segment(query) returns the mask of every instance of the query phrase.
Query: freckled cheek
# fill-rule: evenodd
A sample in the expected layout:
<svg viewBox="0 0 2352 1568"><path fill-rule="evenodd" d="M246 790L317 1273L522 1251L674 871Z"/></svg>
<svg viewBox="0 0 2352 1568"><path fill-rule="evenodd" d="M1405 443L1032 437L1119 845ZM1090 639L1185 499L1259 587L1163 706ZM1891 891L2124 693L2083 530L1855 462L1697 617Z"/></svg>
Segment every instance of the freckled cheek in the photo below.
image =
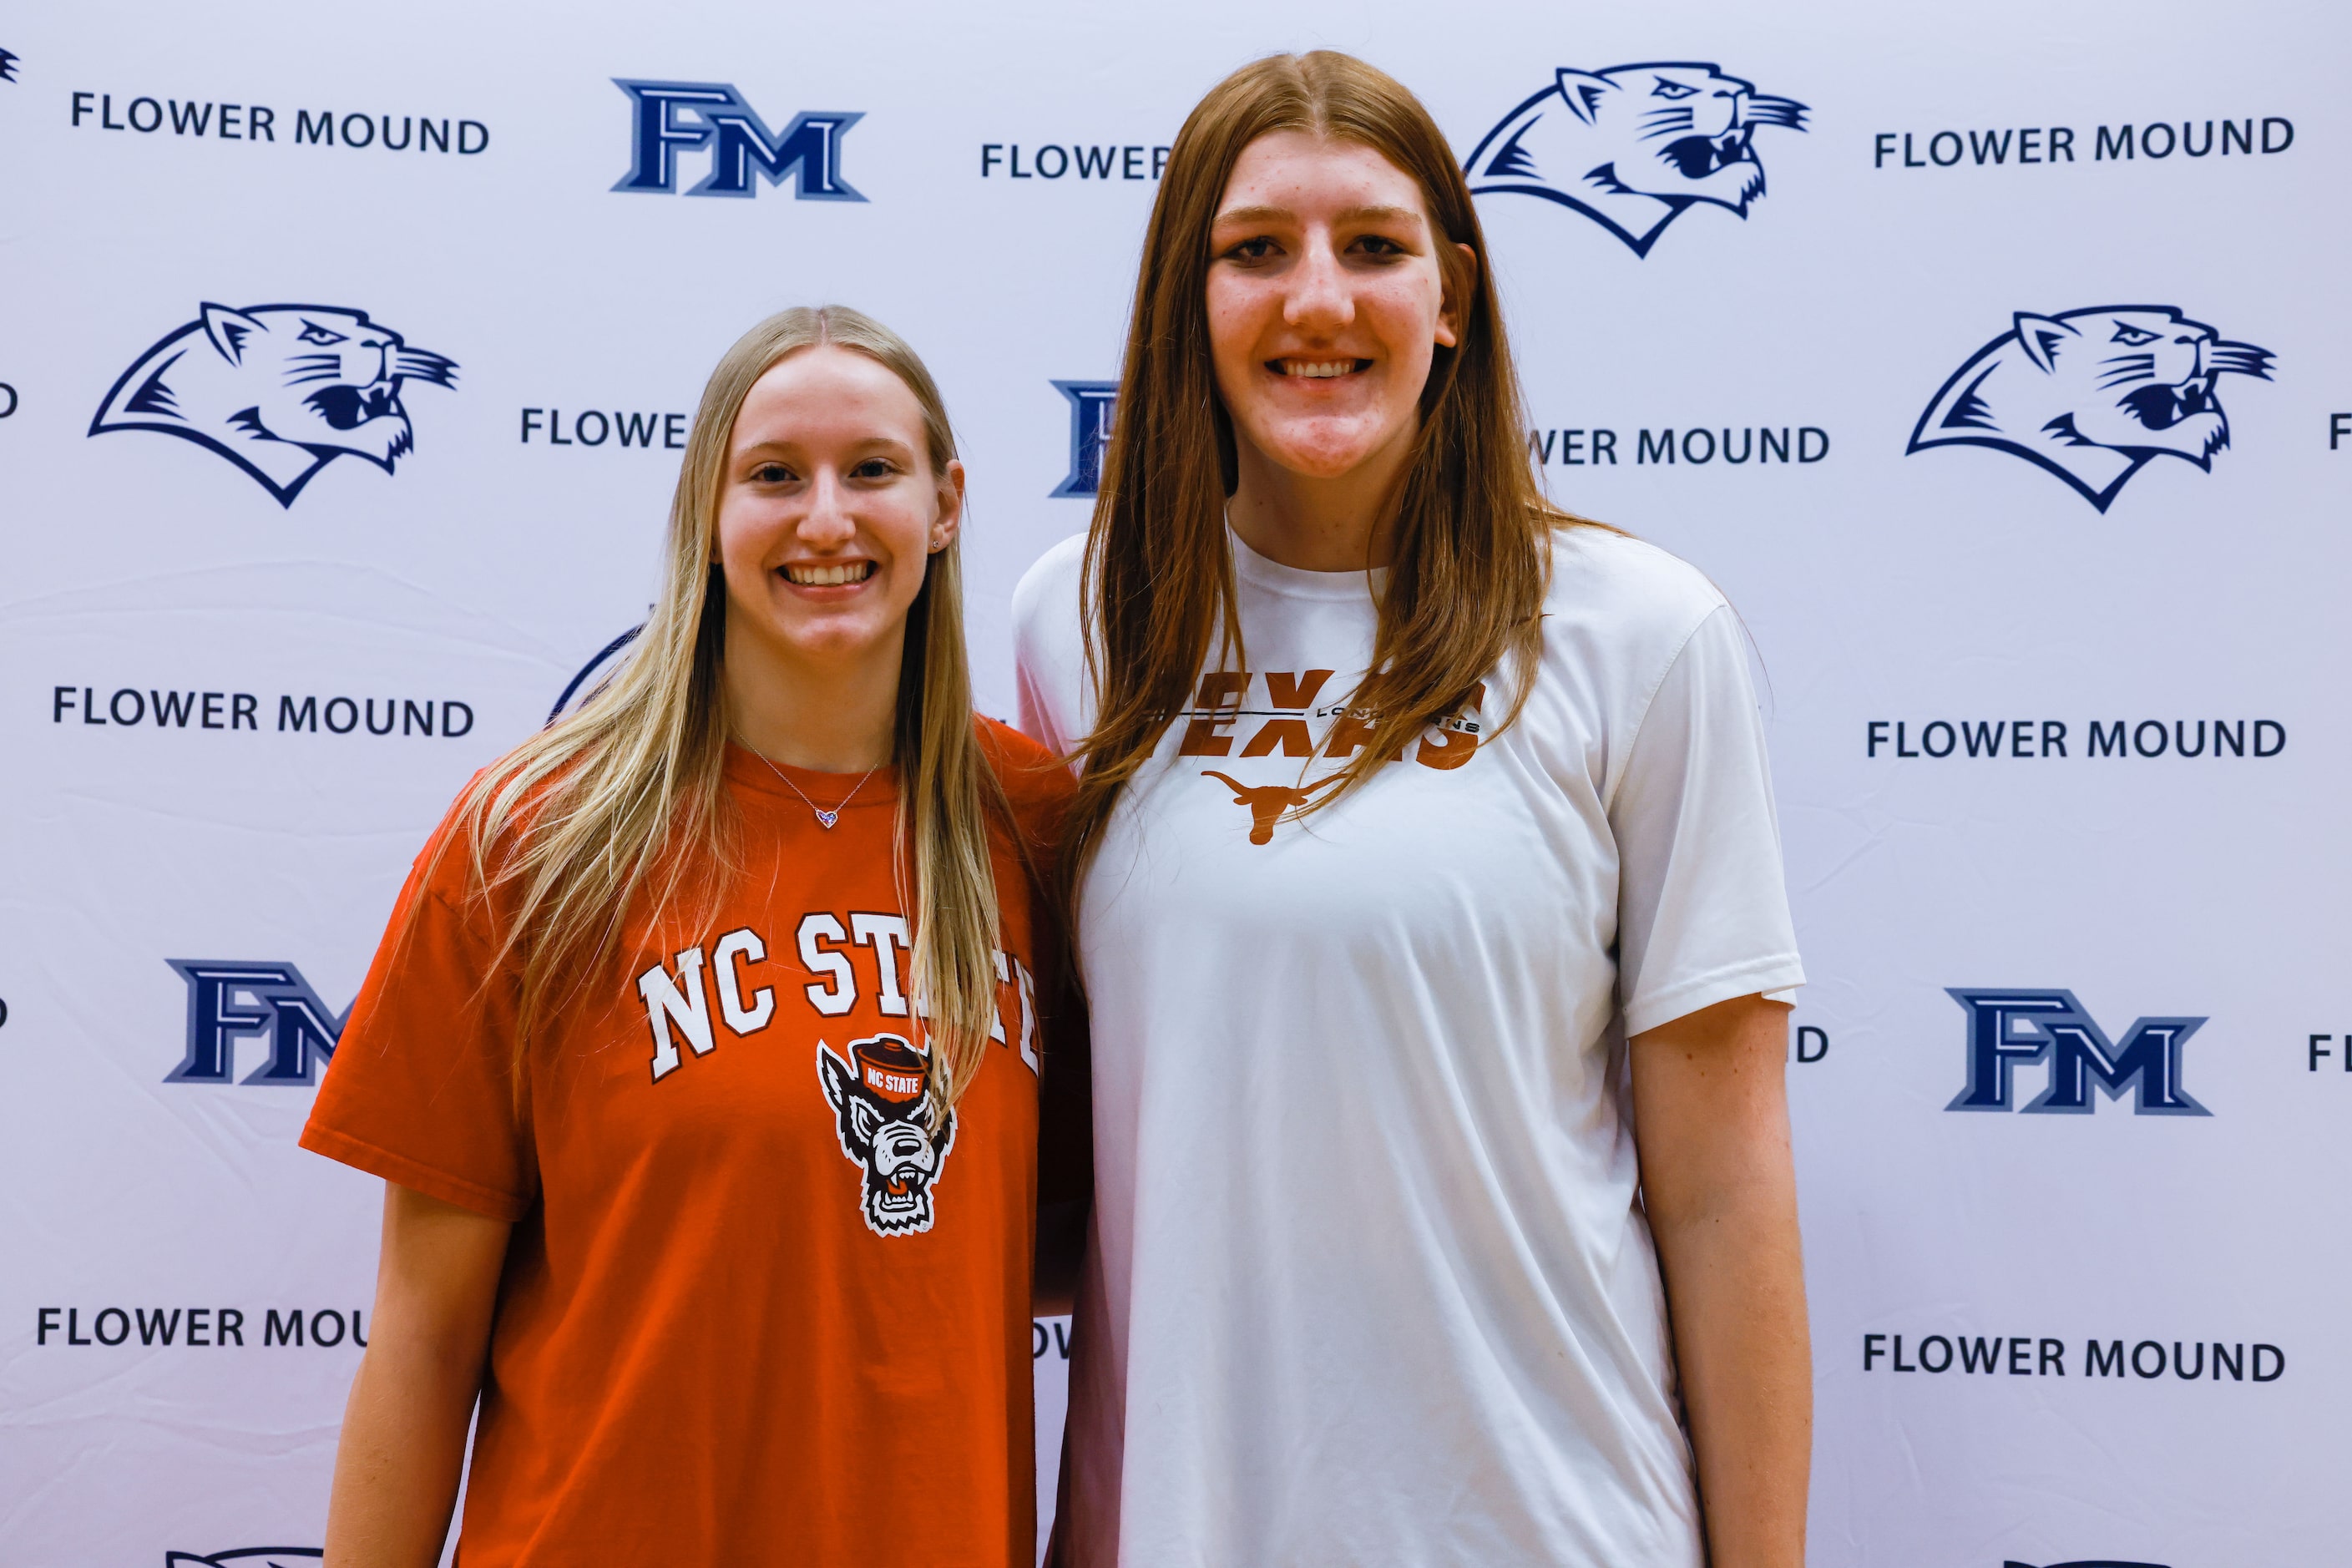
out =
<svg viewBox="0 0 2352 1568"><path fill-rule="evenodd" d="M1208 301L1209 326L1213 362L1221 373L1241 373L1256 363L1256 350L1266 326L1278 320L1279 301L1264 297L1254 298L1237 289L1225 289L1213 292Z"/></svg>
<svg viewBox="0 0 2352 1568"><path fill-rule="evenodd" d="M1367 291L1359 302L1360 319L1370 326L1385 350L1402 361L1426 356L1433 343L1439 313L1433 291L1419 286L1404 283Z"/></svg>

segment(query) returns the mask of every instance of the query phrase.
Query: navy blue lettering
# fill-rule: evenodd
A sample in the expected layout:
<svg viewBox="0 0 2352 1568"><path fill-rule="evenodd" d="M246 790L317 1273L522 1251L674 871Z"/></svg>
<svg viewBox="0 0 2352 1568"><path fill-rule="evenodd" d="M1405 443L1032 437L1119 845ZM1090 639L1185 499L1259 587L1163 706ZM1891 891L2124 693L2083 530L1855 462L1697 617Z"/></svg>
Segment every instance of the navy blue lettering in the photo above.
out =
<svg viewBox="0 0 2352 1568"><path fill-rule="evenodd" d="M184 1058L164 1081L225 1083L231 1081L236 1041L259 1037L270 1047L268 1059L242 1081L252 1085L314 1084L318 1067L331 1057L348 1012L331 1012L290 963L166 960L189 985Z"/></svg>

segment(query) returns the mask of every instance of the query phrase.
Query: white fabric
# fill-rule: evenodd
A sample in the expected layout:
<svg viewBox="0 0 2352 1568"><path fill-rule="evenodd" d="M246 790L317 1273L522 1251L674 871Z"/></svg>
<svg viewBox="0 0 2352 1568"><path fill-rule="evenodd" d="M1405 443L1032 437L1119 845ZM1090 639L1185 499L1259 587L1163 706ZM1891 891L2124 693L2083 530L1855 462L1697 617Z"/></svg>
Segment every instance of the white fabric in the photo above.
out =
<svg viewBox="0 0 2352 1568"><path fill-rule="evenodd" d="M1178 755L1188 724L1179 721L1117 811L1085 885L1081 947L1093 1010L1097 1186L1095 1244L1074 1346L1068 1513L1077 1563L1134 1564L1697 1565L1703 1554L1653 1247L1638 1205L1623 1039L1722 999L1801 984L1757 710L1737 619L1698 572L1650 545L1595 530L1560 535L1538 679L1517 724L1486 735L1509 705L1502 678L1487 682L1476 752L1454 769L1395 761L1358 795L1252 844L1253 816L1211 769L1251 789L1328 774L1328 760L1241 753L1311 669L1332 669L1307 715L1318 741L1365 668L1374 634L1376 578L1283 568L1234 541L1241 620L1252 676L1224 757ZM1014 601L1024 725L1065 748L1090 723L1077 599L1081 541L1067 541L1031 569Z"/></svg>

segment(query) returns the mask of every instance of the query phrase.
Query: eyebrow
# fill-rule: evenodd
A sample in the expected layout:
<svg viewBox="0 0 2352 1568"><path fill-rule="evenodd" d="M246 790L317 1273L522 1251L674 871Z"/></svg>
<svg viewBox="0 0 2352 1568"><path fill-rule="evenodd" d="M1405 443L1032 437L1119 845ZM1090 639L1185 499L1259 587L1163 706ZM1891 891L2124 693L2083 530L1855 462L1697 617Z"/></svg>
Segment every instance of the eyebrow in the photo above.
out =
<svg viewBox="0 0 2352 1568"><path fill-rule="evenodd" d="M1398 221L1420 222L1422 215L1412 208L1391 205L1362 205L1347 209L1335 216L1337 223ZM1221 211L1213 220L1213 225L1246 224L1277 221L1296 221L1297 214L1289 209L1268 205L1255 205Z"/></svg>

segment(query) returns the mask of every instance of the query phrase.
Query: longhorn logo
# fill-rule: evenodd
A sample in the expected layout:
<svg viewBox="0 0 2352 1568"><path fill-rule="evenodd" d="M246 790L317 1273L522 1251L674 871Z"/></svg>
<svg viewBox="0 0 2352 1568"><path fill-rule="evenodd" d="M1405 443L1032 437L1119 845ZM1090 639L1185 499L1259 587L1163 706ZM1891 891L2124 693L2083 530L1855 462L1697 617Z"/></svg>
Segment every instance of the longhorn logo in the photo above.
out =
<svg viewBox="0 0 2352 1568"><path fill-rule="evenodd" d="M1276 825L1287 813L1301 807L1317 793L1338 782L1342 775L1336 773L1302 788L1283 785L1246 786L1218 771L1204 771L1202 776L1217 779L1234 791L1235 802L1248 807L1254 818L1248 842L1262 846L1270 843Z"/></svg>

